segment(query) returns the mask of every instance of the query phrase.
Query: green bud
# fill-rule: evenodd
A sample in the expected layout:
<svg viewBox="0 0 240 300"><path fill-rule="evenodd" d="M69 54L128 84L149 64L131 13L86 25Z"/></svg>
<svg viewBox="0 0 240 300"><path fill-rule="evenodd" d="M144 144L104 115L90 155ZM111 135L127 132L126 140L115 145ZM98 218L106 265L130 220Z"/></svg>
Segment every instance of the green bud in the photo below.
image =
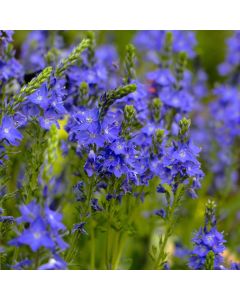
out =
<svg viewBox="0 0 240 300"><path fill-rule="evenodd" d="M136 91L136 84L128 84L130 85L126 85L118 88L109 92L108 95L109 99L111 99L115 100L120 99L130 94L131 93Z"/></svg>
<svg viewBox="0 0 240 300"><path fill-rule="evenodd" d="M88 55L88 61L93 65L95 61L95 48L96 44L95 37L95 33L92 31L87 31L86 35L88 40L89 40Z"/></svg>
<svg viewBox="0 0 240 300"><path fill-rule="evenodd" d="M59 53L58 49L54 48L50 49L52 50L49 50L45 56L45 59L48 65L52 65L53 63L57 61L59 54Z"/></svg>
<svg viewBox="0 0 240 300"><path fill-rule="evenodd" d="M54 124L53 124L50 129L48 133L47 146L44 152L44 161L43 178L45 181L49 181L51 178L51 170L56 160L57 154L57 149L59 141L59 138L57 126Z"/></svg>
<svg viewBox="0 0 240 300"><path fill-rule="evenodd" d="M190 119L186 119L185 116L183 119L179 121L179 125L180 129L179 134L183 136L184 135L185 135L189 128L191 124L191 120Z"/></svg>
<svg viewBox="0 0 240 300"><path fill-rule="evenodd" d="M124 65L125 65L125 82L128 83L133 79L135 79L136 76L134 68L136 56L136 52L135 48L132 44L128 44L126 47L126 53Z"/></svg>
<svg viewBox="0 0 240 300"><path fill-rule="evenodd" d="M133 105L126 105L124 109L124 119L128 121L126 122L130 122L135 117L136 113L136 111Z"/></svg>
<svg viewBox="0 0 240 300"><path fill-rule="evenodd" d="M31 80L28 84L28 85L24 87L24 88L20 90L20 93L25 92L23 93L27 96L31 94L37 90L44 82L48 80L52 72L52 67L47 67L36 77Z"/></svg>
<svg viewBox="0 0 240 300"><path fill-rule="evenodd" d="M187 54L184 52L180 52L178 55L178 60L176 66L176 73L178 74L176 74L178 82L182 80L183 79L183 75L187 65Z"/></svg>
<svg viewBox="0 0 240 300"><path fill-rule="evenodd" d="M170 52L172 50L173 36L172 31L171 33L170 31L166 33L165 42L164 48L166 52Z"/></svg>
<svg viewBox="0 0 240 300"><path fill-rule="evenodd" d="M156 141L157 143L161 144L164 136L164 130L162 129L156 129L155 133Z"/></svg>
<svg viewBox="0 0 240 300"><path fill-rule="evenodd" d="M153 113L155 121L158 122L160 119L160 113L162 105L162 103L160 99L159 98L155 98L154 97L152 106L153 108Z"/></svg>
<svg viewBox="0 0 240 300"><path fill-rule="evenodd" d="M80 94L79 103L77 104L82 105L86 105L88 103L89 99L89 94L88 96L89 90L89 88L88 83L84 82L81 82L80 86L79 87L79 92Z"/></svg>
<svg viewBox="0 0 240 300"><path fill-rule="evenodd" d="M171 56L172 52L173 35L172 32L166 32L164 44L164 50L161 54L161 59L163 68L168 68L169 66Z"/></svg>
<svg viewBox="0 0 240 300"><path fill-rule="evenodd" d="M79 89L80 87L80 92L82 96L83 94L83 96L88 94L89 88L88 84L87 83L83 81L84 82L81 82Z"/></svg>
<svg viewBox="0 0 240 300"><path fill-rule="evenodd" d="M206 270L212 270L214 269L214 265L215 255L213 251L211 251L213 250L209 251L206 258L205 267Z"/></svg>
<svg viewBox="0 0 240 300"><path fill-rule="evenodd" d="M154 98L153 101L153 105L155 109L158 109L162 107L162 103L160 99L158 98Z"/></svg>
<svg viewBox="0 0 240 300"><path fill-rule="evenodd" d="M66 69L75 64L80 58L80 56L85 49L89 48L90 43L91 43L89 39L83 39L81 43L75 48L74 49L67 58L63 59L57 67L56 70L56 76L58 77L62 76Z"/></svg>
<svg viewBox="0 0 240 300"><path fill-rule="evenodd" d="M118 99L120 99L136 91L136 84L131 84L123 86L122 86L115 89L109 91L102 96L99 102L100 114L100 119L104 118L103 117L106 113L109 107Z"/></svg>
<svg viewBox="0 0 240 300"><path fill-rule="evenodd" d="M28 96L35 92L38 88L39 89L42 84L48 80L52 72L52 67L46 67L41 73L35 77L26 85L22 87L20 91L14 98L14 102L12 106L9 106L9 111L12 113L14 113L14 107L21 103L25 100L26 96Z"/></svg>
<svg viewBox="0 0 240 300"><path fill-rule="evenodd" d="M210 228L216 225L216 215L215 217L216 211L216 205L215 201L211 200L208 200L207 205L206 203L205 216L205 226Z"/></svg>

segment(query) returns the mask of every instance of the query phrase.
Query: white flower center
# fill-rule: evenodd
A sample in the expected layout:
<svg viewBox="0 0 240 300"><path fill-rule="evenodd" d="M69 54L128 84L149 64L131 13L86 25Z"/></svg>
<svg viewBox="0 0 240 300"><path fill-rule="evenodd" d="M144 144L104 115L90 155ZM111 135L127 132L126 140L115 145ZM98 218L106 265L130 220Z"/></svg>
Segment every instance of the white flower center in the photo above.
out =
<svg viewBox="0 0 240 300"><path fill-rule="evenodd" d="M86 120L88 123L92 123L93 119L91 117L87 117Z"/></svg>
<svg viewBox="0 0 240 300"><path fill-rule="evenodd" d="M181 150L183 151L180 151L180 157L183 158L187 155L186 154L185 151Z"/></svg>
<svg viewBox="0 0 240 300"><path fill-rule="evenodd" d="M35 232L33 235L35 239L40 239L41 235L41 233L39 232Z"/></svg>
<svg viewBox="0 0 240 300"><path fill-rule="evenodd" d="M53 266L54 264L55 266L56 260L53 258L52 258L49 260L49 264Z"/></svg>

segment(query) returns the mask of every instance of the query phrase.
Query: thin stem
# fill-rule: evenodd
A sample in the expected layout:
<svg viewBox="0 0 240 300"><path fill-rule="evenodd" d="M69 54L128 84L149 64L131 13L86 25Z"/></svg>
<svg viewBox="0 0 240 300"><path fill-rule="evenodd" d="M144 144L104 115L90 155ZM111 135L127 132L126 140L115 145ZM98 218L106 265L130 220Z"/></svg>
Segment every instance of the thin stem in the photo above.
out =
<svg viewBox="0 0 240 300"><path fill-rule="evenodd" d="M91 217L90 227L90 231L91 247L90 246L91 251L90 267L93 271L95 268L95 234L94 225L94 221ZM90 206L90 202L93 194L94 181L94 177L93 175L90 179L89 187L87 197L87 201L88 207Z"/></svg>
<svg viewBox="0 0 240 300"><path fill-rule="evenodd" d="M118 250L115 260L113 260L112 267L113 270L117 270L118 268L118 267L122 254L125 244L127 236L125 236L127 235L123 233L121 234L120 235L120 239L119 237L120 242L118 244Z"/></svg>
<svg viewBox="0 0 240 300"><path fill-rule="evenodd" d="M168 218L168 222L165 235L160 247L160 249L158 257L156 261L154 269L160 269L158 268L162 266L166 257L165 254L165 250L168 240L172 234L172 232L174 224L174 214L176 209L179 205L181 198L182 194L178 195L180 196L176 196L175 194L172 205L170 208Z"/></svg>
<svg viewBox="0 0 240 300"><path fill-rule="evenodd" d="M91 238L91 261L90 265L92 270L96 269L95 268L95 232L94 227L93 220L91 220L91 230L90 234Z"/></svg>
<svg viewBox="0 0 240 300"><path fill-rule="evenodd" d="M39 255L40 253L38 249L35 256L35 270L37 270L39 266L39 257L40 259Z"/></svg>

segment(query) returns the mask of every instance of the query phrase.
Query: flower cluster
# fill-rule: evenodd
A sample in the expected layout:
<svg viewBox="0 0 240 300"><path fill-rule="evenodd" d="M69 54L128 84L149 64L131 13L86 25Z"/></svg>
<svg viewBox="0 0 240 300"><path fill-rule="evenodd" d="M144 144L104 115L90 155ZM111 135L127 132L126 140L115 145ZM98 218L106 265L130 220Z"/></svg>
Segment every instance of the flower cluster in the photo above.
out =
<svg viewBox="0 0 240 300"><path fill-rule="evenodd" d="M222 267L223 258L222 254L225 249L224 245L225 241L222 233L219 232L216 227L215 203L209 200L206 206L205 219L205 223L204 227L199 229L192 240L195 246L191 254L189 261L189 266L193 269L221 269Z"/></svg>
<svg viewBox="0 0 240 300"><path fill-rule="evenodd" d="M206 159L210 163L213 173L219 175L233 164L232 150L239 134L239 92L233 81L215 88L213 92L215 99L206 106L213 119L206 126L205 109L202 99L208 97L207 75L198 65L197 40L193 31L139 31L133 38L133 44L126 45L123 64L113 43L98 45L98 34L83 31L79 35L80 42L76 45L68 45L63 32L31 31L19 50L17 60L13 48L13 31L0 31L0 207L0 229L2 233L0 259L4 256L6 260L4 268L21 269L65 269L79 265L83 268L118 268L128 235L135 235L139 227L139 220L146 222L150 237L160 222L162 232L157 246L152 245L153 268L162 269L169 267L166 250L174 229L178 212L184 213L183 198L198 198L197 192L201 187L204 176L199 158L202 147L204 155L214 152L213 144L218 149L216 157ZM217 231L213 212L208 213L205 226L199 230L194 239L195 248L191 253L189 265L193 269L221 268L224 243L223 235ZM232 69L237 67L237 58L231 59L236 54L237 32L230 42L227 60ZM140 213L143 204L148 211L141 220ZM90 251L82 251L82 247L89 247ZM202 140L208 125L210 129ZM100 251L96 251L96 244Z"/></svg>

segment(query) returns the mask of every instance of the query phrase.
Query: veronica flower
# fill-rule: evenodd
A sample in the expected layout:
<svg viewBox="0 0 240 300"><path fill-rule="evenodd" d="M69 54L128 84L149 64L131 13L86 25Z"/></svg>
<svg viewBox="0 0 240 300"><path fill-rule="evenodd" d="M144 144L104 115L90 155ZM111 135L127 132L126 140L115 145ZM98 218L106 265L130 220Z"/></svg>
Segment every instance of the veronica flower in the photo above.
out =
<svg viewBox="0 0 240 300"><path fill-rule="evenodd" d="M59 213L50 209L48 206L46 206L45 211L46 218L48 223L54 231L55 230L65 230L66 227L62 224L62 215Z"/></svg>
<svg viewBox="0 0 240 300"><path fill-rule="evenodd" d="M19 144L19 142L22 138L22 134L15 128L15 126L14 122L12 118L8 116L4 116L2 120L2 122L0 126L0 140L5 140L10 144L16 146L20 145Z"/></svg>
<svg viewBox="0 0 240 300"><path fill-rule="evenodd" d="M36 216L40 216L41 208L39 204L37 204L36 200L34 200L32 201L26 205L25 204L21 205L19 209L22 215L15 220L19 223L26 222L30 223L33 222L36 217Z"/></svg>
<svg viewBox="0 0 240 300"><path fill-rule="evenodd" d="M21 235L17 238L11 241L10 244L13 245L21 245L25 244L30 246L30 247L34 252L38 250L40 247L44 247L49 249L53 249L54 247L54 243L50 237L44 222L42 218L41 217L37 217L30 226L29 229L25 229Z"/></svg>
<svg viewBox="0 0 240 300"><path fill-rule="evenodd" d="M65 261L59 256L55 254L52 258L50 258L48 262L46 264L42 265L37 269L39 270L65 270L67 269L67 265Z"/></svg>
<svg viewBox="0 0 240 300"><path fill-rule="evenodd" d="M46 84L43 84L36 92L32 94L28 97L28 101L30 101L32 103L39 105L42 109L46 110L49 105L50 101L48 97L48 92Z"/></svg>
<svg viewBox="0 0 240 300"><path fill-rule="evenodd" d="M223 237L222 233L218 232L216 228L213 228L208 231L205 229L201 228L196 234L194 238L193 239L195 246L192 252L191 251L191 256L189 260L189 266L193 269L200 269L204 268L206 261L207 256L210 251L213 251L214 255L214 268L216 269L220 269L220 267L223 261L222 253L225 249L224 243L225 241Z"/></svg>
<svg viewBox="0 0 240 300"><path fill-rule="evenodd" d="M89 110L83 110L78 112L74 117L77 122L77 127L75 128L79 131L87 130L91 132L94 132L99 126L99 113L98 109L93 109Z"/></svg>

